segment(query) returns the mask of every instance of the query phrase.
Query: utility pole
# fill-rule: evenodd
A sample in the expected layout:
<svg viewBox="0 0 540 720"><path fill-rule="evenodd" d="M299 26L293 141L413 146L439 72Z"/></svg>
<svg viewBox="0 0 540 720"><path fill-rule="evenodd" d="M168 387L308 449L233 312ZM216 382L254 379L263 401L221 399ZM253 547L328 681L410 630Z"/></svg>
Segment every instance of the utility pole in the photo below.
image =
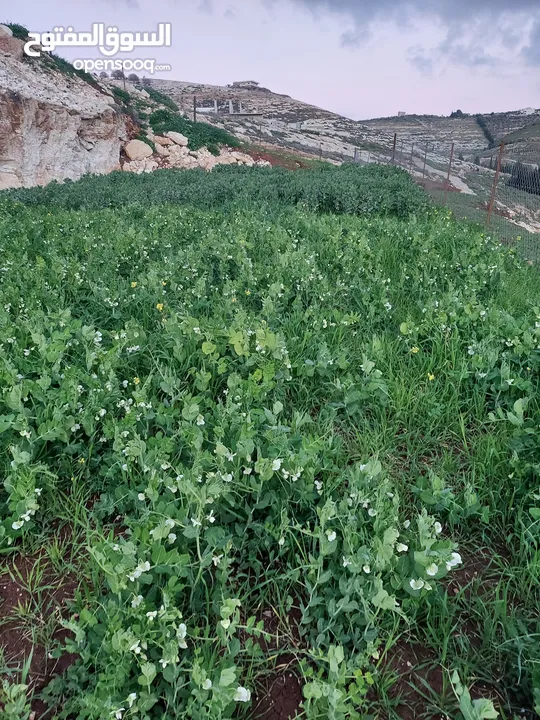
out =
<svg viewBox="0 0 540 720"><path fill-rule="evenodd" d="M193 97L193 121L196 122L197 120L197 99L195 95Z"/></svg>

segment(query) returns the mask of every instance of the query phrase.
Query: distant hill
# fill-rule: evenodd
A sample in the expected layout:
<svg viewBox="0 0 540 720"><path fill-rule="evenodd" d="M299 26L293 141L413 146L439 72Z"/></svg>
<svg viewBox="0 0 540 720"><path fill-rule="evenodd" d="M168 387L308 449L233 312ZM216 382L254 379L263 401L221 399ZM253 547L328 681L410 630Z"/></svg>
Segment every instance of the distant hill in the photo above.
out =
<svg viewBox="0 0 540 720"><path fill-rule="evenodd" d="M430 151L448 156L451 143L455 143L456 156L472 161L479 155L491 155L491 148L510 134L518 133L536 125L540 128L540 111L532 108L502 113L471 115L460 114L454 118L428 115L410 115L355 121L340 115L261 87L252 81L220 86L152 79L148 82L154 87L171 96L187 115L193 114L193 97L197 98L198 113L208 121L250 141L264 141L313 153L322 153L325 157L337 160L349 160L369 153L370 160L379 155L385 158L391 153L394 135L409 151L413 143L419 149L429 143ZM536 138L536 130L530 130L522 136L514 136L513 142L519 140L527 144L530 138Z"/></svg>

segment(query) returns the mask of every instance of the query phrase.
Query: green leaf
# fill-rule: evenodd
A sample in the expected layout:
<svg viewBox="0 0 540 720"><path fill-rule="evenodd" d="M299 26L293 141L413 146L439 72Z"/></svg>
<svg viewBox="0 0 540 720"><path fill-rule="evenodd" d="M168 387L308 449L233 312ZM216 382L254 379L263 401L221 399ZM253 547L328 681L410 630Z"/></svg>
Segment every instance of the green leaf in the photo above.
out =
<svg viewBox="0 0 540 720"><path fill-rule="evenodd" d="M219 686L224 687L228 687L234 683L236 679L236 666L232 666L221 671L219 682Z"/></svg>
<svg viewBox="0 0 540 720"><path fill-rule="evenodd" d="M202 344L202 350L205 355L210 355L214 353L216 349L216 345L209 341L207 341Z"/></svg>

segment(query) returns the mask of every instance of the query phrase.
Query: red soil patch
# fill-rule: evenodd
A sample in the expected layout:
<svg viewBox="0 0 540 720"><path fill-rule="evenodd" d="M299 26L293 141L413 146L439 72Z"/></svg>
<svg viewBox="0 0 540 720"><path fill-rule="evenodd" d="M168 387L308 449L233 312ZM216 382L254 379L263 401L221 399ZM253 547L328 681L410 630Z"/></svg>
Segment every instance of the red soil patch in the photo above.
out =
<svg viewBox="0 0 540 720"><path fill-rule="evenodd" d="M297 661L294 652L300 643L299 628L302 613L294 607L289 613L285 621L270 609L257 613L257 621L263 621L266 635L254 639L266 655L270 655L276 658L276 665L269 674L258 679L253 699L253 708L250 714L250 720L291 720L298 715L303 697L301 679L295 670Z"/></svg>
<svg viewBox="0 0 540 720"><path fill-rule="evenodd" d="M296 160L289 157L284 157L276 153L254 150L246 150L245 152L251 156L255 161L262 160L269 162L274 167L281 167L292 170L296 170L309 167L307 163L300 159Z"/></svg>
<svg viewBox="0 0 540 720"><path fill-rule="evenodd" d="M68 607L78 585L73 577L56 575L45 556L18 557L5 567L4 573L0 578L0 647L3 651L5 664L13 670L18 682L24 663L31 656L30 667L26 682L33 692L40 692L54 676L62 674L76 658L66 653L61 658L53 658L51 652L58 642L62 643L69 633L60 624L61 619L69 616ZM43 716L47 707L39 701L33 701L32 706L35 720ZM30 586L37 586L35 593L28 590ZM33 580L39 571L39 582Z"/></svg>
<svg viewBox="0 0 540 720"><path fill-rule="evenodd" d="M303 699L301 682L295 673L290 668L276 672L263 681L255 697L255 704L251 716L251 720L290 720L296 717Z"/></svg>

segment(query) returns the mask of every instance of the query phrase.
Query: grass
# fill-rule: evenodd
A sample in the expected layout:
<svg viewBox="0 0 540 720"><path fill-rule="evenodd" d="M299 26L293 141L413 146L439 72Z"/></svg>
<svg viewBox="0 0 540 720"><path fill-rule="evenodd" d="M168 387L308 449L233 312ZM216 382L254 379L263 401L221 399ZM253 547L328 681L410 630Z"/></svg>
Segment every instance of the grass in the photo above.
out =
<svg viewBox="0 0 540 720"><path fill-rule="evenodd" d="M540 407L540 276L476 227L430 205L404 172L389 168L351 168L298 171L156 173L124 180L121 174L0 195L0 386L0 465L6 483L1 498L0 548L14 578L31 600L7 618L33 647L74 654L69 669L36 691L56 718L256 718L257 692L293 671L303 683L302 716L310 720L370 717L476 718L532 716L540 701L538 598ZM75 577L68 617L43 620L53 576ZM32 689L6 655L9 678L2 692L16 695L9 719L29 716ZM247 190L234 201L224 190L239 178ZM54 641L59 622L68 632Z"/></svg>

